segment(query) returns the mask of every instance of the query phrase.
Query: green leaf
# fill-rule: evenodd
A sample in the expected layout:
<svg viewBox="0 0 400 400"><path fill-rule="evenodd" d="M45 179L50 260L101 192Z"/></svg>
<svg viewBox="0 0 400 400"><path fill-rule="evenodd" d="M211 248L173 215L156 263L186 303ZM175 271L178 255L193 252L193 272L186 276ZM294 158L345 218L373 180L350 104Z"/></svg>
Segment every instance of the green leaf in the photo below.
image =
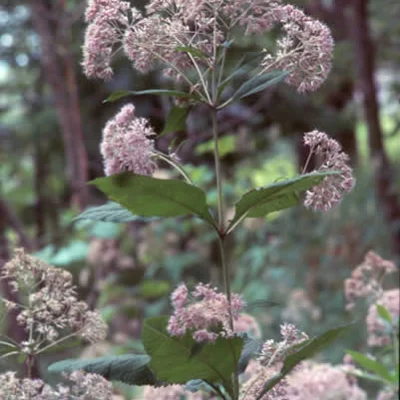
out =
<svg viewBox="0 0 400 400"><path fill-rule="evenodd" d="M103 103L110 102L114 102L122 98L129 96L134 95L133 91L119 90L112 93L112 94L103 101Z"/></svg>
<svg viewBox="0 0 400 400"><path fill-rule="evenodd" d="M373 372L378 376L382 378L386 381L390 383L395 383L396 381L395 376L391 374L389 370L382 364L377 361L372 359L365 355L359 352L350 350L345 350L353 359L356 362L362 367L369 371Z"/></svg>
<svg viewBox="0 0 400 400"><path fill-rule="evenodd" d="M215 226L215 222L209 212L205 194L199 187L177 180L170 180L158 179L146 176L126 172L120 174L96 179L91 182L108 196L112 200L120 204L135 215L139 215L143 217L175 217L189 214L193 214Z"/></svg>
<svg viewBox="0 0 400 400"><path fill-rule="evenodd" d="M109 202L101 206L96 206L90 207L74 219L75 221L82 220L100 221L117 223L130 222L141 218L134 215L129 211L121 206L120 204L113 202Z"/></svg>
<svg viewBox="0 0 400 400"><path fill-rule="evenodd" d="M335 341L341 334L350 329L353 324L331 329L319 336L306 341L295 347L300 347L300 350L299 350L285 358L283 365L279 373L266 382L263 389L255 400L260 400L264 395L289 373L293 370L293 368L301 362L312 357L326 347Z"/></svg>
<svg viewBox="0 0 400 400"><path fill-rule="evenodd" d="M392 316L390 312L383 306L379 304L376 305L379 316L384 320L390 324L392 323Z"/></svg>
<svg viewBox="0 0 400 400"><path fill-rule="evenodd" d="M254 189L244 194L235 206L235 215L228 227L228 231L231 231L242 219L246 218L263 217L270 213L298 205L300 201L299 194L321 182L327 175L336 174L331 172L322 173L312 172L289 180L278 182L268 186Z"/></svg>
<svg viewBox="0 0 400 400"><path fill-rule="evenodd" d="M265 54L264 50L259 52L247 52L239 61L235 66L231 74L226 77L220 84L218 88L218 97L220 96L226 87L233 79L242 77L249 74L253 70L258 69L259 63L255 65L253 64L259 57Z"/></svg>
<svg viewBox="0 0 400 400"><path fill-rule="evenodd" d="M164 89L147 89L149 90L135 91L128 91L122 90L113 92L108 98L102 102L113 102L125 97L135 95L153 95L170 96L179 98L183 98L196 100L198 99L195 95L180 91Z"/></svg>
<svg viewBox="0 0 400 400"><path fill-rule="evenodd" d="M83 370L90 373L96 373L111 381L119 381L127 384L136 385L157 385L159 384L153 372L149 367L150 357L146 355L141 355L125 354L127 355L109 356L84 360L69 359L57 362L49 366L48 371L56 373L66 372L70 372L78 370Z"/></svg>
<svg viewBox="0 0 400 400"><path fill-rule="evenodd" d="M189 53L193 56L202 59L206 59L207 57L207 55L203 53L203 52L196 48L191 46L178 46L180 47L176 47L176 50L180 52L184 52Z"/></svg>
<svg viewBox="0 0 400 400"><path fill-rule="evenodd" d="M164 128L160 135L164 135L173 132L178 132L186 130L186 119L190 110L190 107L179 107L175 106L171 108L171 109L166 120Z"/></svg>
<svg viewBox="0 0 400 400"><path fill-rule="evenodd" d="M213 343L204 344L200 349L196 347L196 343L189 332L184 337L171 337L167 331L168 317L161 316L145 319L142 334L142 341L146 351L151 357L150 367L153 369L159 379L169 383L184 384L189 381L200 379L214 383L222 383L228 392L232 393L232 387L231 376L237 370L238 362L243 345L243 339L239 337L231 338L219 338ZM195 347L196 351L192 351Z"/></svg>
<svg viewBox="0 0 400 400"><path fill-rule="evenodd" d="M261 91L269 87L282 81L288 76L289 72L287 71L271 71L264 74L254 76L247 81L242 84L232 97L235 99L241 99Z"/></svg>
<svg viewBox="0 0 400 400"><path fill-rule="evenodd" d="M166 295L170 290L170 283L167 281L163 281L147 280L142 283L139 289L139 293L141 297L142 297L146 300L154 300Z"/></svg>

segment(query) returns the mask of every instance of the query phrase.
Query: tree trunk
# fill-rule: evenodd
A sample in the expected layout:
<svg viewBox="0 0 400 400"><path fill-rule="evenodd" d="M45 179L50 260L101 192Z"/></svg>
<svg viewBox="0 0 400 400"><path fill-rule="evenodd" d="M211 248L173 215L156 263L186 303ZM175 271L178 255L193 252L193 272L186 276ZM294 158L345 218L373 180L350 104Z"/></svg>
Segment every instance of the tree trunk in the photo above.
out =
<svg viewBox="0 0 400 400"><path fill-rule="evenodd" d="M31 9L33 24L40 38L41 50L41 63L47 82L51 88L54 96L54 100L64 141L67 169L67 179L71 189L71 203L82 209L87 205L88 197L87 181L88 177L88 164L87 155L84 143L84 138L74 64L72 54L71 31L71 20L65 9L64 1L46 0L26 0Z"/></svg>
<svg viewBox="0 0 400 400"><path fill-rule="evenodd" d="M388 157L384 147L382 130L379 118L379 107L377 97L377 91L374 78L375 72L375 57L368 19L368 0L352 0L352 17L351 21L353 37L353 41L357 64L357 72L359 88L363 96L363 102L364 112L368 128L368 139L370 154L375 175L376 194L384 213L387 222L391 229L393 252L400 258L400 206L399 199L395 192L392 168Z"/></svg>

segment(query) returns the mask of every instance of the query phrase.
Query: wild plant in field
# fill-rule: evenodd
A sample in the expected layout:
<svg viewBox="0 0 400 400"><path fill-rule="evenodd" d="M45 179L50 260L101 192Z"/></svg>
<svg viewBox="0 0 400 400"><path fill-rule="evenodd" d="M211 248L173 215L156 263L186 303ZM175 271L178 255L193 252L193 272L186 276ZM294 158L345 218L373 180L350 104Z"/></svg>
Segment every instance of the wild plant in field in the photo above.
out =
<svg viewBox="0 0 400 400"><path fill-rule="evenodd" d="M337 142L318 130L305 134L304 144L310 147L310 156L321 160L318 170L246 192L235 204L235 215L227 222L220 158L218 112L236 102L281 82L294 86L300 94L318 89L327 77L331 68L333 41L329 29L322 23L304 14L302 10L275 0L150 0L142 13L127 1L113 0L89 0L85 16L87 27L83 49L83 70L89 78L111 79L113 74L112 63L117 54L122 54L129 59L134 69L142 73L158 68L169 81L169 89L151 89L140 92L120 91L110 96L107 101L115 101L129 95L151 94L172 97L175 101L169 113L163 133L175 132L184 128L185 119L192 108L201 105L208 107L214 146L215 170L218 204L216 211L207 204L206 193L192 182L190 175L174 153L165 155L156 149L156 133L147 120L136 115L135 105L127 104L105 125L101 147L106 177L96 179L92 183L114 201L91 211L91 218L119 222L128 221L134 215L145 217L174 217L192 215L206 223L214 232L219 245L223 292L209 285L199 284L190 289L183 283L172 294L173 315L146 319L143 326L142 341L146 354L121 356L82 361L65 360L50 367L52 371L72 371L81 369L101 374L111 380L118 380L135 385L150 385L149 396L155 396L160 386L175 385L164 389L170 392L170 398L179 398L185 390L206 392L208 397L229 400L263 400L289 397L285 377L302 361L311 356L337 337L346 327L335 328L318 337L311 339L300 333L291 325L282 325L282 342L263 341L237 328L245 304L240 294L231 293L230 270L225 254L226 239L247 218L263 217L270 213L303 204L308 208L326 211L340 202L344 194L352 189L354 182L351 168L347 165L348 157ZM262 49L257 53L244 53L233 69L226 66L237 35L262 35L280 31L274 47ZM62 323L71 327L90 340L102 336L104 326L97 322L92 330L84 329L78 309ZM166 162L178 171L182 180L158 179L152 176L159 162ZM258 357L257 372L244 378L251 359ZM41 335L54 335L53 325L41 321ZM85 309L81 312L93 321L96 316ZM36 343L27 343L27 349L37 351ZM62 308L74 292L60 301ZM32 321L28 314L24 322L31 327ZM44 301L34 296L33 301Z"/></svg>
<svg viewBox="0 0 400 400"><path fill-rule="evenodd" d="M379 384L380 388L378 395L378 400L393 400L398 398L399 394L399 329L400 307L400 291L398 287L388 290L384 288L384 279L397 272L395 264L391 261L384 259L370 250L366 255L362 263L354 269L350 277L345 282L345 292L347 303L347 307L350 311L355 308L357 302L362 298L366 303L368 308L365 320L367 332L367 342L369 349L365 349L365 354L355 350L348 351L347 360L350 365L350 373L356 376Z"/></svg>

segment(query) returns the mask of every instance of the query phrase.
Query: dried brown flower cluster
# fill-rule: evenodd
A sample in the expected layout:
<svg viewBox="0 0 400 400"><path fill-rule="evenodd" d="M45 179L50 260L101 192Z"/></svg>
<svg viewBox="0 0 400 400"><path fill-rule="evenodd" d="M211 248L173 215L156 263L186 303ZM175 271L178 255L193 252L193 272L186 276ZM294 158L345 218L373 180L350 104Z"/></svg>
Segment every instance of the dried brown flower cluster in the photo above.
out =
<svg viewBox="0 0 400 400"><path fill-rule="evenodd" d="M22 304L18 304L5 300L6 308L18 310L17 322L28 332L29 339L20 343L21 351L26 354L32 355L41 353L54 344L72 337L79 337L93 343L104 339L107 334L107 328L98 311L91 311L86 303L82 301L78 301L76 289L72 282L72 276L68 271L50 266L39 259L25 253L23 249L16 249L14 258L5 264L1 272L0 279L7 279L15 292L19 292Z"/></svg>

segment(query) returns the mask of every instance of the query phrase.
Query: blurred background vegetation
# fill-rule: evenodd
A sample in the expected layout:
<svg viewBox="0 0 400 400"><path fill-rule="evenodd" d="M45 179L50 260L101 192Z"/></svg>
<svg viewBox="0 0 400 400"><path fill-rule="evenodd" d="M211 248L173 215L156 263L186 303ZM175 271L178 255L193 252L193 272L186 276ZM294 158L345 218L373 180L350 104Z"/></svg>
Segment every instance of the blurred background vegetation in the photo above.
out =
<svg viewBox="0 0 400 400"><path fill-rule="evenodd" d="M110 82L88 81L80 70L81 50L85 26L83 22L84 2L76 0L2 0L0 9L0 267L10 256L14 247L21 246L52 264L73 272L82 297L92 306L100 309L111 330L108 343L84 350L86 356L141 350L139 339L142 317L169 312L168 293L180 282L211 281L218 284L218 254L214 234L202 223L189 219L144 221L139 219L123 225L100 222L73 221L74 217L89 206L103 204L104 198L86 183L104 173L98 146L104 124L126 100L104 104L103 100L113 91L157 88L166 83L157 70L147 75L137 75L125 59L117 60L114 77ZM300 208L275 214L268 218L247 220L230 241L229 254L235 291L243 293L249 305L248 311L261 321L264 337L276 337L281 321L291 321L311 335L353 319L344 310L343 282L369 249L399 263L400 253L400 3L396 0L294 0L292 2L326 23L332 30L336 42L334 68L323 88L311 95L300 95L285 85L251 96L221 112L221 144L226 197L231 205L245 190L295 175L302 167L307 156L301 142L303 133L315 129L324 131L341 142L346 152L350 154L357 178L356 188L337 209L325 214L310 212ZM209 189L209 203L216 204L209 124L206 110L201 107L190 112L185 132L164 136L157 141L158 148L166 152L174 137L182 142L178 156L186 164L195 182ZM132 97L139 115L149 118L156 130L161 131L171 103L155 96ZM364 325L360 322L357 334L353 333L320 356L332 362L341 362L344 348L363 350ZM266 47L273 38L267 36L256 39L236 38L233 49L238 54ZM23 333L11 316L2 320L0 328L16 338ZM64 355L79 355L84 348L56 349ZM41 367L60 357L59 353L43 358ZM172 172L160 166L159 176L174 176ZM5 284L0 288L3 296L14 296ZM136 7L143 7L144 0L134 0Z"/></svg>

